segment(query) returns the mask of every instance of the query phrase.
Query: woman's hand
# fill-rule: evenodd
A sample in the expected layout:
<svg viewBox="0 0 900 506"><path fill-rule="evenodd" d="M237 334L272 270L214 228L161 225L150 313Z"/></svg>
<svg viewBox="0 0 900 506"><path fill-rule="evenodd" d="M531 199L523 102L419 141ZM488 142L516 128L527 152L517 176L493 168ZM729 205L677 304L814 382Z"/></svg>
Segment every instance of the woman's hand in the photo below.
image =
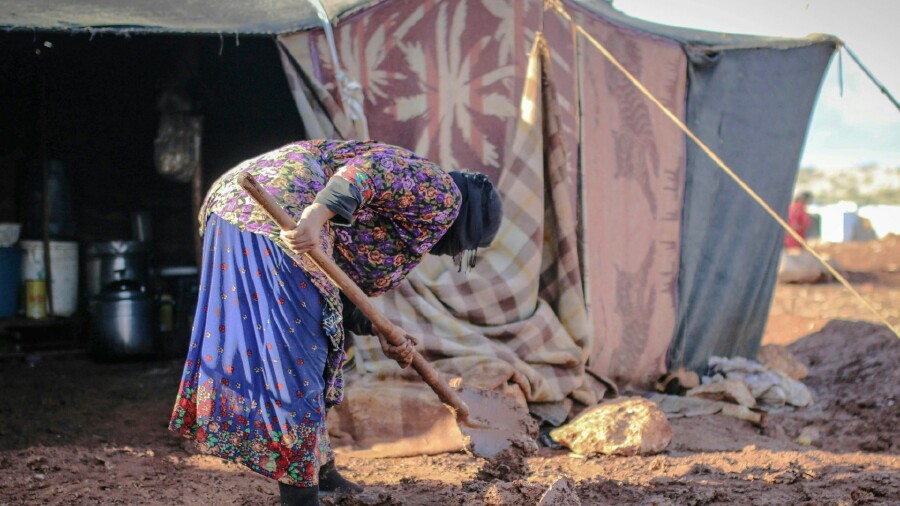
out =
<svg viewBox="0 0 900 506"><path fill-rule="evenodd" d="M418 340L408 334L402 328L394 326L393 331L393 335L401 335L405 337L405 341L402 345L398 346L391 345L380 331L375 328L375 333L379 339L384 354L389 358L394 360L404 369L408 368L412 363L415 356L415 351L414 346L418 346Z"/></svg>
<svg viewBox="0 0 900 506"><path fill-rule="evenodd" d="M329 210L325 205L315 203L305 208L295 229L288 231L281 230L280 237L291 250L298 254L302 254L314 248L319 247L321 239L321 232L324 224L336 214Z"/></svg>

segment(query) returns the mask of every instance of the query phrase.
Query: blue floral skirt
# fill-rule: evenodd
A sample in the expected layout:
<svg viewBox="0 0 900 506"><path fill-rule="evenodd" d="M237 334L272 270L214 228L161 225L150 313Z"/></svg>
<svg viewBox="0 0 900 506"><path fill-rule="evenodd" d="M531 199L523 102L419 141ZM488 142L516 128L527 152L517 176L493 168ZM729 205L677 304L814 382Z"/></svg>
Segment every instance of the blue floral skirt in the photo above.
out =
<svg viewBox="0 0 900 506"><path fill-rule="evenodd" d="M304 271L266 236L243 231L215 215L210 215L205 233L203 262L197 311L183 376L169 428L195 440L201 452L242 464L256 472L290 485L307 487L317 485L319 467L333 458L325 427L325 374L329 345L323 322L323 299Z"/></svg>

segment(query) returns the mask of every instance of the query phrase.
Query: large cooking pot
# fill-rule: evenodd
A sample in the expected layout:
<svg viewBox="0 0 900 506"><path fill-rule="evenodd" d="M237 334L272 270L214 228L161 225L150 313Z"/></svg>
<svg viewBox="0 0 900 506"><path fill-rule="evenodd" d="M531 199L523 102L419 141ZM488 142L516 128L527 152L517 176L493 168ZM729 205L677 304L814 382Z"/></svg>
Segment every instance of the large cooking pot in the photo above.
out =
<svg viewBox="0 0 900 506"><path fill-rule="evenodd" d="M110 358L148 355L156 352L157 314L153 297L138 283L126 280L114 282L106 287L98 296L92 298L90 306L92 319L91 349L95 355Z"/></svg>
<svg viewBox="0 0 900 506"><path fill-rule="evenodd" d="M133 281L145 286L149 284L149 274L147 248L147 244L137 241L111 241L94 243L89 246L86 252L86 282L89 298L99 295L107 285L119 281Z"/></svg>

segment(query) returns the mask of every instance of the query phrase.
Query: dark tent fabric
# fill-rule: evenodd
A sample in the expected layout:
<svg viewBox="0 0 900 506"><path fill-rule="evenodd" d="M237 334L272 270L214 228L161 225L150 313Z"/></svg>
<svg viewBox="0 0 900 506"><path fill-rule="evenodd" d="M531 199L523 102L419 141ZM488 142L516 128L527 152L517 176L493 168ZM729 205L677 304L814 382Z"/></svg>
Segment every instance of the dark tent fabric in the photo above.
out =
<svg viewBox="0 0 900 506"><path fill-rule="evenodd" d="M313 4L306 0L246 0L225 2L209 0L1 0L0 5L0 27L9 28L104 32L163 33L276 34L322 26ZM382 0L323 0L327 13L333 20L380 2Z"/></svg>
<svg viewBox="0 0 900 506"><path fill-rule="evenodd" d="M234 1L196 0L0 0L0 29L36 29L75 32L80 31L126 33L190 33L265 35L288 33L322 26L312 1L308 0L248 0ZM333 23L354 13L379 4L390 4L392 0L320 0ZM592 5L605 0L574 0L580 4Z"/></svg>
<svg viewBox="0 0 900 506"><path fill-rule="evenodd" d="M784 232L776 222L692 142L688 140L676 333L670 348L669 365L704 370L710 355L756 357L773 294ZM823 74L835 49L834 41L826 40L813 45L786 50L752 49L712 52L696 49L689 52L689 85L686 124L774 209L785 216L790 202L809 119Z"/></svg>

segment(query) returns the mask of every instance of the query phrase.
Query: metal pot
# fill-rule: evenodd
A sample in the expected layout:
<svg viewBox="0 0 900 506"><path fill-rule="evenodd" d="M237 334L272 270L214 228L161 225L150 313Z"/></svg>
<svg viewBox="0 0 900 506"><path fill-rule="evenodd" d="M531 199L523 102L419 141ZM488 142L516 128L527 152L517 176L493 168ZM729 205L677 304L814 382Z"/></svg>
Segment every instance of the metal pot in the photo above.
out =
<svg viewBox="0 0 900 506"><path fill-rule="evenodd" d="M122 357L153 354L156 350L157 314L153 297L142 287L135 282L124 281L111 284L99 295L91 300L91 311L93 323L91 348L95 354L110 357Z"/></svg>
<svg viewBox="0 0 900 506"><path fill-rule="evenodd" d="M148 285L149 276L147 244L135 241L112 241L94 243L86 250L86 282L89 298L99 295L107 285L119 281L127 280L136 282L142 285Z"/></svg>

